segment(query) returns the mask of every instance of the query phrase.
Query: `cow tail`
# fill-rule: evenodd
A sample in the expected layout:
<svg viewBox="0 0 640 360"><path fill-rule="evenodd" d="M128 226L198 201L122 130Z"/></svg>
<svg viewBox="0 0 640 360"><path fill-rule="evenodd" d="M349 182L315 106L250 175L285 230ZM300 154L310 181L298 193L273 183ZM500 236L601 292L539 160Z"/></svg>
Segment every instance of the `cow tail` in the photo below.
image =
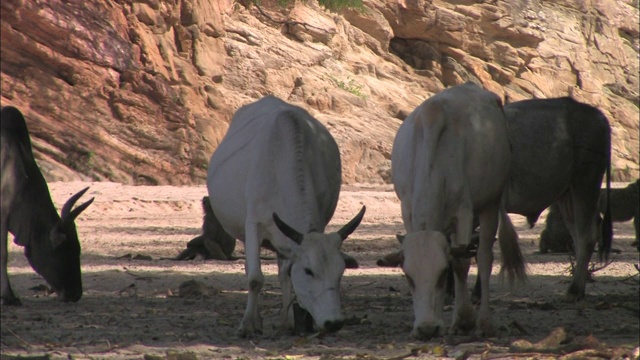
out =
<svg viewBox="0 0 640 360"><path fill-rule="evenodd" d="M502 264L500 274L502 277L506 271L506 273L509 284L512 285L517 281L522 282L526 282L527 278L526 272L526 268L523 255L522 255L518 241L518 235L506 211L502 207L499 211L500 215L498 234L498 240L501 252L502 260Z"/></svg>
<svg viewBox="0 0 640 360"><path fill-rule="evenodd" d="M610 199L611 187L610 183L611 163L611 153L609 149L606 171L606 191L605 189L606 196L605 211L601 229L602 233L598 249L600 261L607 261L612 247L613 231L611 212Z"/></svg>

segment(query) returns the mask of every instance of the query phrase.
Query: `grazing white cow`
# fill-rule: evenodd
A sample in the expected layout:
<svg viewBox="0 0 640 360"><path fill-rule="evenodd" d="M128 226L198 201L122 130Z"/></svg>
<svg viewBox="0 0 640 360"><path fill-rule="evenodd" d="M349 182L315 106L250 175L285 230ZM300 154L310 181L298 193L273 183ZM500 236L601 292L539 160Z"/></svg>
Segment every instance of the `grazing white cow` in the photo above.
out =
<svg viewBox="0 0 640 360"><path fill-rule="evenodd" d="M401 202L402 216L407 234L401 245L403 261L402 266L412 292L415 320L412 335L421 339L427 339L441 334L444 329L443 311L447 270L451 261L455 277L455 301L453 322L450 333L468 332L477 325L487 336L492 332L488 285L493 260L492 245L498 225L501 197L508 175L511 154L506 123L500 100L496 95L470 82L445 90L422 103L408 116L400 127L394 141L392 155L392 175L394 188ZM470 243L474 213L480 217L480 236L477 257L479 275L482 280L482 294L481 305L476 322L466 283L470 262L468 257L456 256L459 251L465 249ZM511 257L514 268L503 268L511 276L524 274L524 264L517 244L501 245L504 257ZM452 243L446 241L450 236Z"/></svg>
<svg viewBox="0 0 640 360"><path fill-rule="evenodd" d="M283 325L292 326L291 285L301 307L310 312L319 330L338 331L344 322L340 301L340 281L345 269L345 260L340 250L342 243L358 226L365 212L364 206L358 215L336 233L324 234L325 227L335 211L341 184L341 164L338 146L326 128L303 109L289 104L273 96L268 96L258 101L240 108L235 114L226 135L211 158L208 171L207 185L212 208L225 231L245 243L246 261L245 269L249 282L248 302L238 333L241 337L261 332L262 324L258 309L258 296L264 281L260 263L260 248L263 241L268 241L278 254L279 278L283 294Z"/></svg>

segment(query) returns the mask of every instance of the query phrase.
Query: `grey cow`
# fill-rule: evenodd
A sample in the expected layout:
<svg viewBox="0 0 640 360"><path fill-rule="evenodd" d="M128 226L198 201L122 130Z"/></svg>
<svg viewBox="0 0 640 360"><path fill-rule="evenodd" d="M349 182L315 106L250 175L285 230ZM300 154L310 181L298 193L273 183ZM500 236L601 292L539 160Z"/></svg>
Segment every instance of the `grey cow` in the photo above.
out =
<svg viewBox="0 0 640 360"><path fill-rule="evenodd" d="M28 130L22 113L14 107L2 107L0 124L1 168L1 211L0 215L1 235L1 303L5 305L21 305L20 300L16 297L11 288L7 271L8 253L8 232L12 233L17 244L23 246L25 255L34 270L44 278L47 282L60 296L62 300L76 302L82 297L82 286L80 262L80 246L74 221L76 217L92 203L93 198L74 209L74 203L89 189L86 188L74 195L65 203L59 216L51 199L47 184L34 159Z"/></svg>

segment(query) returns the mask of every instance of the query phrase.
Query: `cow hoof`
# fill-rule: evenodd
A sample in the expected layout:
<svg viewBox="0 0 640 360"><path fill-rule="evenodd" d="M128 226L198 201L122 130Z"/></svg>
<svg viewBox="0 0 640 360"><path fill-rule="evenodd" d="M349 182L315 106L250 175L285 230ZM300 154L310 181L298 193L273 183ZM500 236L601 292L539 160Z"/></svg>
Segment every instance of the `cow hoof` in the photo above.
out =
<svg viewBox="0 0 640 360"><path fill-rule="evenodd" d="M244 338L250 337L254 335L262 335L262 319L259 314L252 316L245 316L242 320L240 326L236 332L239 337Z"/></svg>
<svg viewBox="0 0 640 360"><path fill-rule="evenodd" d="M468 323L462 324L458 323L451 326L449 330L449 335L467 335L471 334L475 327L475 325L472 325Z"/></svg>
<svg viewBox="0 0 640 360"><path fill-rule="evenodd" d="M492 320L478 320L478 324L477 326L480 332L480 335L486 338L493 337L495 334L493 325L491 321Z"/></svg>
<svg viewBox="0 0 640 360"><path fill-rule="evenodd" d="M413 329L411 336L416 339L422 341L427 341L433 338L441 335L442 327L435 325L430 325L426 326L424 325Z"/></svg>
<svg viewBox="0 0 640 360"><path fill-rule="evenodd" d="M581 300L585 297L585 292L583 288L583 290L579 290L577 285L572 284L569 288L565 296L565 298L566 302L571 303L575 303Z"/></svg>
<svg viewBox="0 0 640 360"><path fill-rule="evenodd" d="M241 338L250 338L254 336L257 336L262 335L262 331L259 329L250 329L241 326L236 332L237 336Z"/></svg>
<svg viewBox="0 0 640 360"><path fill-rule="evenodd" d="M475 328L476 322L475 312L473 306L469 304L465 305L461 305L459 310L454 314L454 320L450 329L449 332L452 335L466 335L470 333Z"/></svg>
<svg viewBox="0 0 640 360"><path fill-rule="evenodd" d="M1 298L0 300L0 304L4 306L21 306L22 304L19 298L18 298L14 296L10 296L12 297Z"/></svg>

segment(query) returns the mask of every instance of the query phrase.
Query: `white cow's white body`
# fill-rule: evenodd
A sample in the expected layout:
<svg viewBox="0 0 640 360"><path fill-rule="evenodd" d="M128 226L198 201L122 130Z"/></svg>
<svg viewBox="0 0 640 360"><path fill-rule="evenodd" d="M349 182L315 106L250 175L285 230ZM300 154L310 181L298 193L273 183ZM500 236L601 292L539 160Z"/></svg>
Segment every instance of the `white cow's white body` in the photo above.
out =
<svg viewBox="0 0 640 360"><path fill-rule="evenodd" d="M452 257L451 250L469 245L472 232L473 213L480 216L480 242L478 250L478 267L483 287L481 308L478 317L478 326L487 333L491 328L488 298L488 283L493 258L492 245L498 223L498 212L503 188L509 172L510 152L506 122L499 97L470 83L446 89L430 98L414 110L400 127L394 142L392 156L392 175L395 190L401 202L403 220L407 233L402 245L404 259L403 268L412 288L415 320L413 335L420 338L428 338L440 334L444 327L442 312L446 271L450 259L453 263L456 285L453 332L470 330L475 326L473 311L466 288L466 281L469 264L468 259ZM446 239L450 233L453 240L450 245Z"/></svg>
<svg viewBox="0 0 640 360"><path fill-rule="evenodd" d="M340 248L343 238L338 233L322 234L333 214L337 203L341 182L341 164L337 144L325 127L304 110L270 96L239 109L234 116L227 134L211 158L209 166L207 184L212 209L227 233L246 243L246 271L249 278L249 301L239 332L243 336L260 331L261 323L257 307L257 297L263 282L263 276L260 268L259 249L263 240L268 240L279 253L280 277L283 293L285 321L291 301L291 281L301 306L310 312L319 327L340 328L343 318L340 307L339 281L345 267ZM292 228L305 235L303 241L297 243L283 234L274 222L274 213Z"/></svg>

